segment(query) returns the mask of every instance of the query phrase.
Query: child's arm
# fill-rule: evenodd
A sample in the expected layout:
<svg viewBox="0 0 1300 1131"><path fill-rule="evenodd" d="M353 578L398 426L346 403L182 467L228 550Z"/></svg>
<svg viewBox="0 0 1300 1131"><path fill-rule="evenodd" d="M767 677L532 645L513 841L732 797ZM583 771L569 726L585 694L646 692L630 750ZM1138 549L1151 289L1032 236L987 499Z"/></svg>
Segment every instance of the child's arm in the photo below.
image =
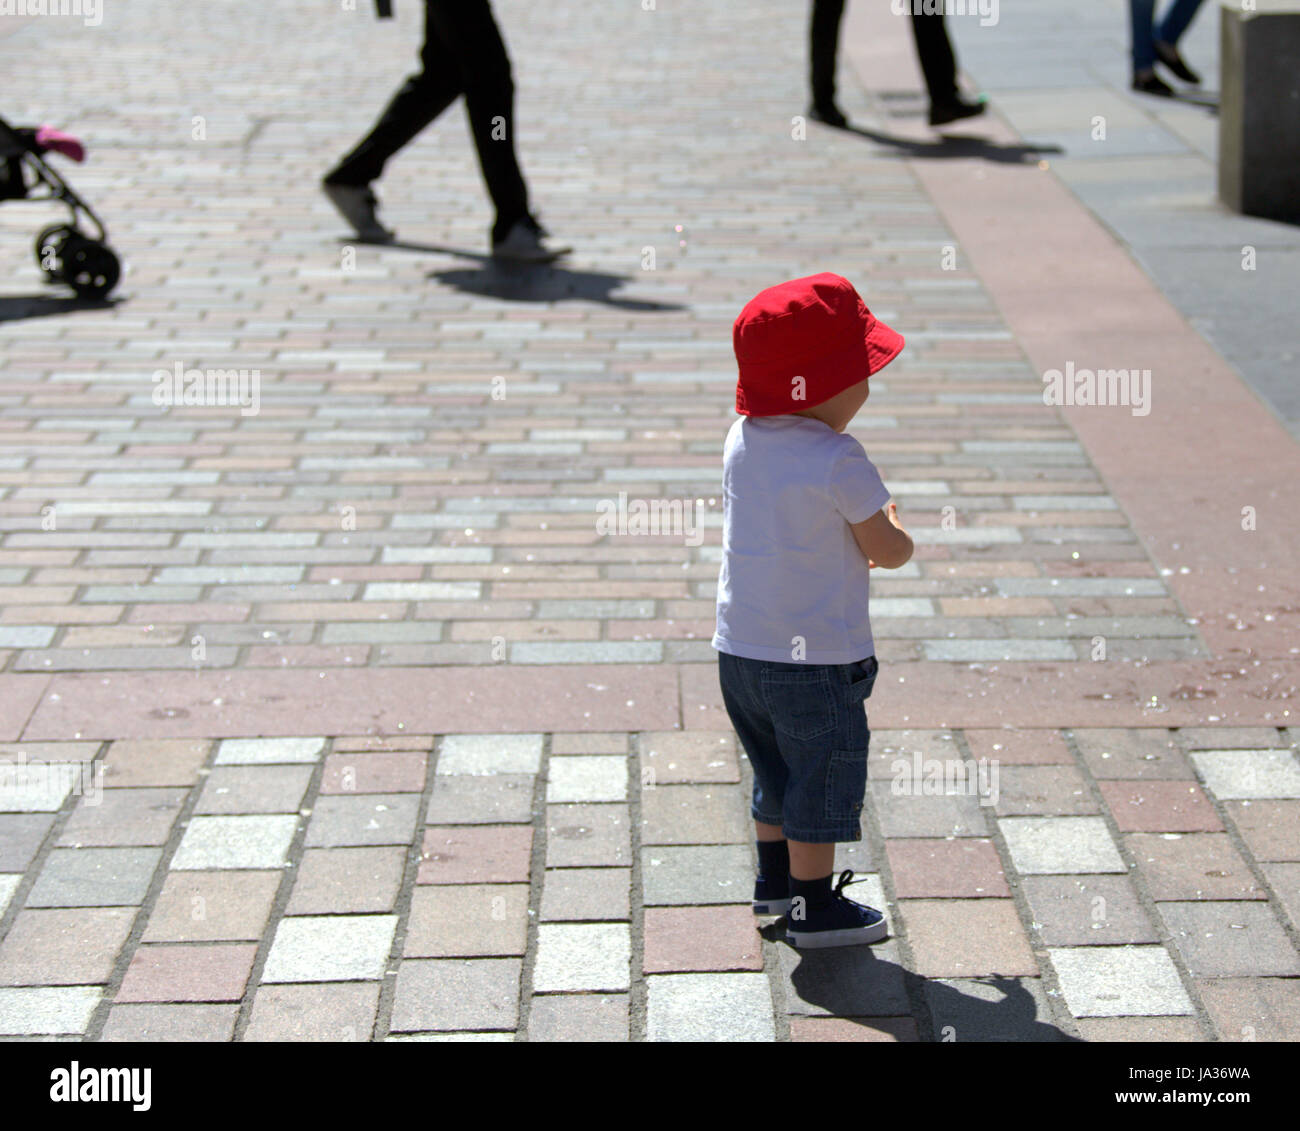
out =
<svg viewBox="0 0 1300 1131"><path fill-rule="evenodd" d="M912 540L897 518L897 505L891 502L886 510L879 511L869 519L850 525L861 552L868 558L869 567L898 568L910 561L914 549Z"/></svg>

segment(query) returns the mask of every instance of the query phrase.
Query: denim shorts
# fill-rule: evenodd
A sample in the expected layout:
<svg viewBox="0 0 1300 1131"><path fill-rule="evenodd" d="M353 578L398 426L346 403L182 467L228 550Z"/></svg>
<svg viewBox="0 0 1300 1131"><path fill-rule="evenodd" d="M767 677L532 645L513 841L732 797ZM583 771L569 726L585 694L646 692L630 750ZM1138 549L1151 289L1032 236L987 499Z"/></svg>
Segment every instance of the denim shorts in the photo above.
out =
<svg viewBox="0 0 1300 1131"><path fill-rule="evenodd" d="M879 668L874 656L850 664L812 665L750 659L719 652L719 675L724 704L753 770L752 817L763 823L780 826L786 838L807 843L849 842L861 840L860 817L866 790L869 731L863 702L869 697Z"/></svg>

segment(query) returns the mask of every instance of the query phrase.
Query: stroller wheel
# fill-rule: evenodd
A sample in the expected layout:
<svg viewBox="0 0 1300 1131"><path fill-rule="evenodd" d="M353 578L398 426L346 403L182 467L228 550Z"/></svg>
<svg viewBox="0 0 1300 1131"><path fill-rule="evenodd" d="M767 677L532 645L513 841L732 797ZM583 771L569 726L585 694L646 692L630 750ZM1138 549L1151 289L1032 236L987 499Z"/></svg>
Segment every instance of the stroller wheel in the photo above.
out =
<svg viewBox="0 0 1300 1131"><path fill-rule="evenodd" d="M68 237L78 235L74 228L65 224L48 226L40 232L35 242L35 255L38 265L49 281L56 281L60 278L63 247Z"/></svg>
<svg viewBox="0 0 1300 1131"><path fill-rule="evenodd" d="M105 245L78 232L74 232L62 242L59 254L60 265L59 276L82 298L102 298L112 290L120 276L120 263L114 252Z"/></svg>

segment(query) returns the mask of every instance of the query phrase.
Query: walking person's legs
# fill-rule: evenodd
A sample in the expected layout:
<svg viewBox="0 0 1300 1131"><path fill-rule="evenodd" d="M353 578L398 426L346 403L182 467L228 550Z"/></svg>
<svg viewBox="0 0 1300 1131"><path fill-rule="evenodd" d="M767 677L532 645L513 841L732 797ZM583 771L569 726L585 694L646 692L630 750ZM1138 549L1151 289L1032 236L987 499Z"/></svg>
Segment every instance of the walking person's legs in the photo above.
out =
<svg viewBox="0 0 1300 1131"><path fill-rule="evenodd" d="M955 55L946 30L942 8L928 15L913 8L911 25L917 53L930 99L930 125L937 125L984 113L984 102L968 102L960 96L956 79L957 69Z"/></svg>
<svg viewBox="0 0 1300 1131"><path fill-rule="evenodd" d="M464 90L469 121L485 183L497 213L490 236L493 255L499 258L542 263L569 252L570 248L547 243L547 232L530 213L527 188L516 156L514 137L514 85L510 60L488 0L427 0L431 24L437 27L439 40L446 44L459 69L459 85Z"/></svg>
<svg viewBox="0 0 1300 1131"><path fill-rule="evenodd" d="M447 44L441 40L432 17L432 4L426 0L425 37L421 52L422 71L410 76L390 101L374 127L324 178L325 192L362 237L377 239L391 238L393 234L380 225L375 214L376 203L370 184L381 176L386 162L442 113L461 93L459 73Z"/></svg>
<svg viewBox="0 0 1300 1131"><path fill-rule="evenodd" d="M514 141L514 85L509 57L487 0L428 0L430 24L437 27L441 39L452 47L459 72L459 83L465 94L469 122L486 186L496 209L493 240L502 239L518 221L529 216L527 188L517 159Z"/></svg>
<svg viewBox="0 0 1300 1131"><path fill-rule="evenodd" d="M1154 29L1154 50L1159 60L1179 78L1188 83L1200 84L1200 76L1187 65L1177 50L1177 44L1201 6L1202 0L1175 0L1164 17Z"/></svg>
<svg viewBox="0 0 1300 1131"><path fill-rule="evenodd" d="M1136 74L1153 70L1155 61L1154 38L1153 30L1156 0L1129 0L1131 41L1132 71Z"/></svg>
<svg viewBox="0 0 1300 1131"><path fill-rule="evenodd" d="M1129 0L1132 68L1132 88L1137 91L1171 97L1173 91L1155 72L1156 53L1155 36L1153 30L1156 0Z"/></svg>
<svg viewBox="0 0 1300 1131"><path fill-rule="evenodd" d="M844 8L844 0L812 0L810 30L810 81L812 100L810 116L827 124L842 127L847 125L847 120L837 106L835 100L835 75L840 27Z"/></svg>

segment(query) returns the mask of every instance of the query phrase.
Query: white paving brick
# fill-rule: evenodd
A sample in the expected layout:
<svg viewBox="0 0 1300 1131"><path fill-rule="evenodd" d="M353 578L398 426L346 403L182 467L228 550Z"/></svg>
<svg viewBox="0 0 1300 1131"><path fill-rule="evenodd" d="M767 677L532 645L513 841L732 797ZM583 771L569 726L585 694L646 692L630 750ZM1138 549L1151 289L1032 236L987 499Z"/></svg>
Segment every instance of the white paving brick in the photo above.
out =
<svg viewBox="0 0 1300 1131"><path fill-rule="evenodd" d="M541 924L538 929L537 958L533 973L533 992L586 990L591 991L616 991L629 989L630 929L627 924Z"/></svg>
<svg viewBox="0 0 1300 1131"><path fill-rule="evenodd" d="M535 734L458 734L445 736L440 742L436 771L440 775L536 774L540 770L544 736Z"/></svg>
<svg viewBox="0 0 1300 1131"><path fill-rule="evenodd" d="M1127 946L1048 947L1048 954L1058 976L1067 1007L1074 1017L1189 1015L1194 1013L1194 1007L1184 988L1173 960L1163 946Z"/></svg>
<svg viewBox="0 0 1300 1131"><path fill-rule="evenodd" d="M776 1039L771 993L767 975L759 973L653 975L647 978L647 1041L771 1042Z"/></svg>
<svg viewBox="0 0 1300 1131"><path fill-rule="evenodd" d="M628 762L625 756L554 756L548 761L547 778L547 803L626 801L628 787Z"/></svg>
<svg viewBox="0 0 1300 1131"><path fill-rule="evenodd" d="M1022 874L1070 874L1127 872L1125 865L1102 817L1003 817L997 823L1006 841L1015 869Z"/></svg>
<svg viewBox="0 0 1300 1131"><path fill-rule="evenodd" d="M286 864L290 845L296 832L298 818L293 815L268 816L218 816L193 818L171 862L171 869L180 870L281 868Z"/></svg>
<svg viewBox="0 0 1300 1131"><path fill-rule="evenodd" d="M1300 798L1300 766L1294 752L1286 749L1238 749L1234 750L1209 750L1192 752L1189 756L1210 792L1219 800L1269 798L1274 799Z"/></svg>
<svg viewBox="0 0 1300 1131"><path fill-rule="evenodd" d="M311 763L317 761L324 749L326 739L322 737L227 739L221 743L215 759L215 765L255 765L285 763Z"/></svg>
<svg viewBox="0 0 1300 1131"><path fill-rule="evenodd" d="M372 980L383 977L397 924L397 915L355 915L351 916L309 916L285 918L278 925L262 977L264 983Z"/></svg>

